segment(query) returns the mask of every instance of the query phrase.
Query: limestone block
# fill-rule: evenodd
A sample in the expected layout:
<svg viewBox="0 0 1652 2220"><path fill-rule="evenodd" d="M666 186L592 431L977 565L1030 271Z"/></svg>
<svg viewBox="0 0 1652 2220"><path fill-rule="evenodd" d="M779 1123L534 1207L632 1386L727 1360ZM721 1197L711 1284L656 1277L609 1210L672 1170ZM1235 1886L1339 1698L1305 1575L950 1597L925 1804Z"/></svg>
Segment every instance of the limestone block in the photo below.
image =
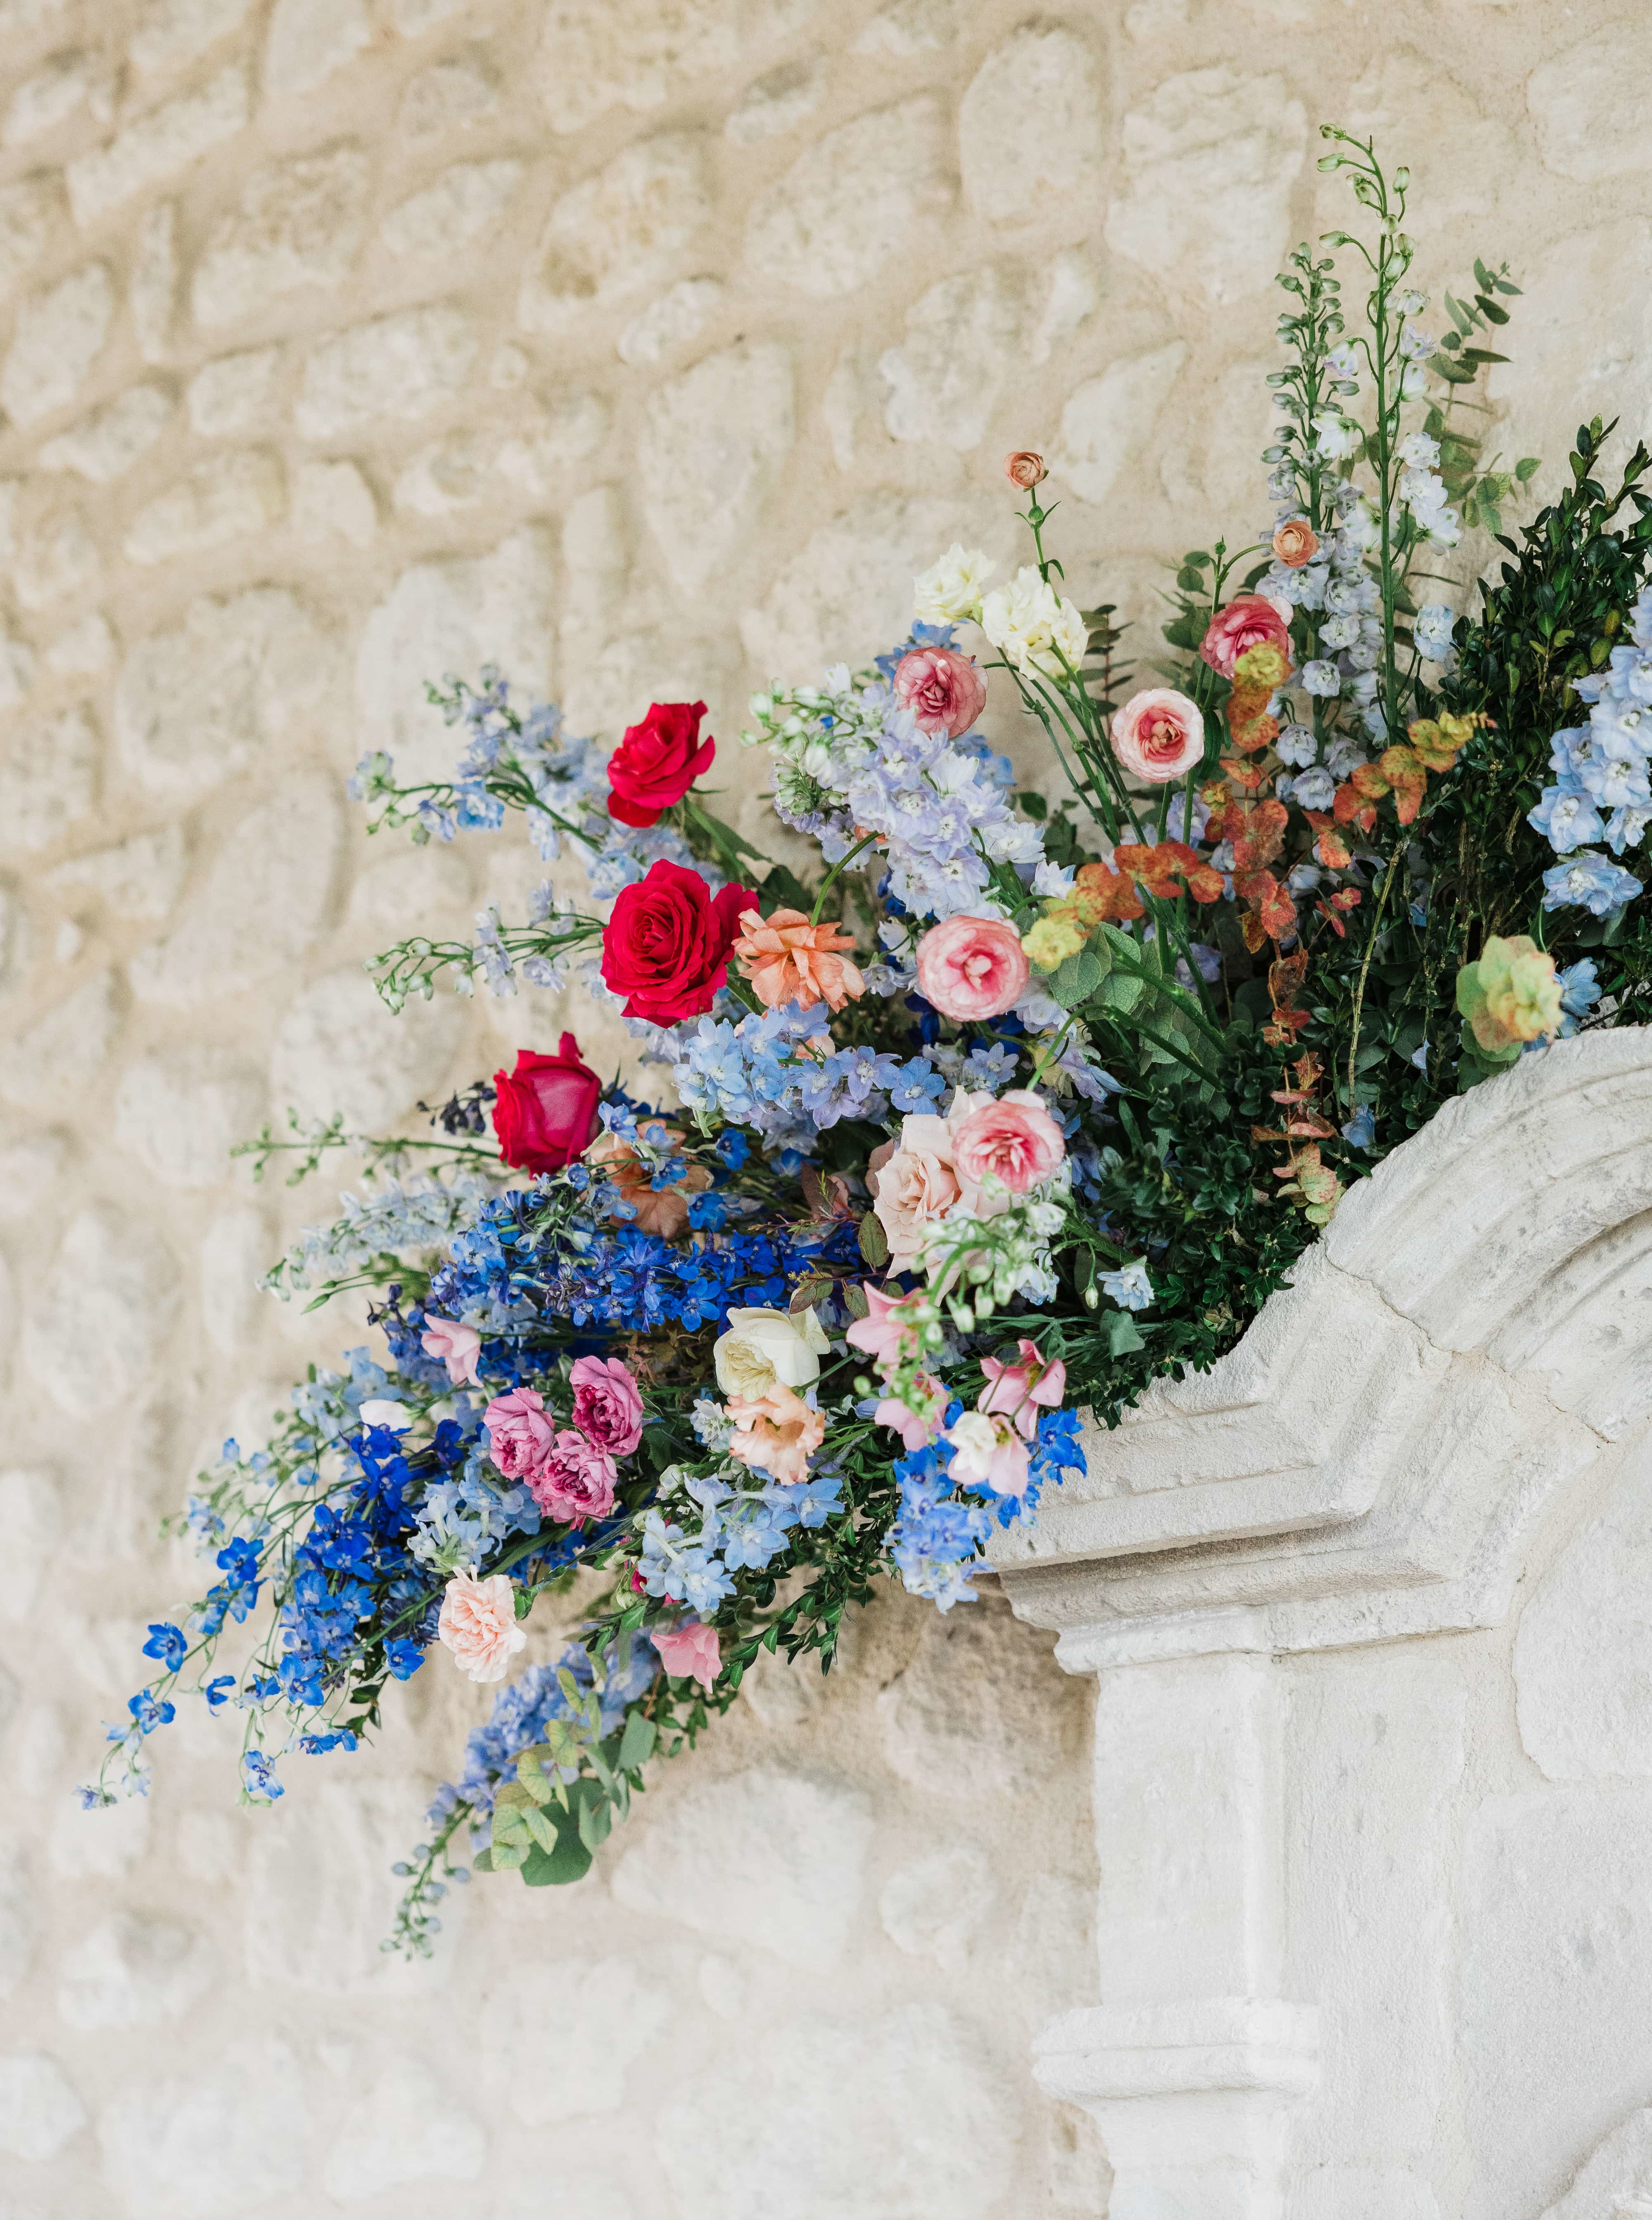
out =
<svg viewBox="0 0 1652 2220"><path fill-rule="evenodd" d="M360 549L369 545L377 532L377 513L374 496L357 465L348 461L303 464L294 475L291 494L291 526L301 538L314 540L339 536Z"/></svg>
<svg viewBox="0 0 1652 2220"><path fill-rule="evenodd" d="M71 859L49 872L45 883L54 892L92 890L116 915L136 921L159 921L166 916L181 888L188 860L183 827L171 824L154 832L135 834L115 846Z"/></svg>
<svg viewBox="0 0 1652 2220"><path fill-rule="evenodd" d="M222 1211L213 1219L203 1237L200 1253L201 1313L209 1341L224 1355L239 1355L267 1300L260 1294L256 1282L271 1264L274 1244L259 1212L242 1206Z"/></svg>
<svg viewBox="0 0 1652 2220"><path fill-rule="evenodd" d="M948 48L964 29L979 0L894 0L870 19L858 34L850 51L857 55L906 59Z"/></svg>
<svg viewBox="0 0 1652 2220"><path fill-rule="evenodd" d="M1462 216L1492 212L1518 187L1526 145L1502 114L1487 110L1481 86L1468 86L1440 66L1440 54L1387 43L1352 90L1338 115L1348 129L1385 147L1405 138L1412 180L1408 198L1406 228L1431 241L1428 259L1461 234Z"/></svg>
<svg viewBox="0 0 1652 2220"><path fill-rule="evenodd" d="M1036 22L1024 25L989 53L963 97L959 115L959 144L965 194L975 212L999 223L1028 221L1065 213L1096 191L1106 153L1096 57L1090 44L1065 28Z"/></svg>
<svg viewBox="0 0 1652 2220"><path fill-rule="evenodd" d="M620 2112L626 2103L627 2072L669 2029L678 2005L683 1953L613 1955L591 1961L553 1962L546 1970L562 2004L554 2022L544 2013L542 1984L521 1967L490 1987L482 2009L488 2061L508 2089L511 2113L526 2128L545 2130L563 2120ZM561 2039L558 2026L577 2022L587 2032L571 2050Z"/></svg>
<svg viewBox="0 0 1652 2220"><path fill-rule="evenodd" d="M191 428L203 438L226 438L246 433L269 416L283 360L283 348L276 344L221 357L207 364L191 380L185 394Z"/></svg>
<svg viewBox="0 0 1652 2220"><path fill-rule="evenodd" d="M594 454L602 446L609 428L611 413L608 401L595 393L577 390L561 396L524 431L502 442L495 463L500 475L533 501L545 500L552 486L564 475L568 465Z"/></svg>
<svg viewBox="0 0 1652 2220"><path fill-rule="evenodd" d="M1548 2208L1542 2220L1636 2220L1652 2204L1652 2106L1632 2112L1590 2156L1563 2196Z"/></svg>
<svg viewBox="0 0 1652 2220"><path fill-rule="evenodd" d="M384 219L379 235L392 253L403 257L433 258L453 253L493 228L502 216L523 174L524 164L513 159L452 165L431 185L404 201Z"/></svg>
<svg viewBox="0 0 1652 2220"><path fill-rule="evenodd" d="M115 657L115 640L108 621L101 611L94 611L60 633L47 650L46 663L54 673L67 676L88 676L103 670Z"/></svg>
<svg viewBox="0 0 1652 2220"><path fill-rule="evenodd" d="M834 1692L845 1687L845 1676L854 1674L859 1637L857 1622L845 1618L840 1627L837 1654L830 1674L822 1673L818 1656L809 1656L792 1662L781 1655L762 1654L742 1681L740 1694L765 1727L776 1735L788 1733L818 1716Z"/></svg>
<svg viewBox="0 0 1652 2220"><path fill-rule="evenodd" d="M0 625L0 711L16 708L24 700L31 685L34 662L33 652L23 639Z"/></svg>
<svg viewBox="0 0 1652 2220"><path fill-rule="evenodd" d="M1276 408L1265 378L1275 365L1271 359L1232 364L1223 371L1213 393L1198 410L1175 411L1168 420L1156 413L1151 433L1152 446L1160 454L1159 477L1168 496L1200 512L1200 522L1211 514L1232 514L1253 497L1257 456L1269 443Z"/></svg>
<svg viewBox="0 0 1652 2220"><path fill-rule="evenodd" d="M96 1924L62 1960L57 1997L58 2017L80 2032L153 2024L179 2018L203 1993L213 1978L210 1957L196 1934L181 1922L118 1912Z"/></svg>
<svg viewBox="0 0 1652 2220"><path fill-rule="evenodd" d="M0 1222L22 1222L41 1207L53 1184L60 1175L68 1153L67 1139L62 1133L49 1132L33 1134L0 1146Z"/></svg>
<svg viewBox="0 0 1652 2220"><path fill-rule="evenodd" d="M74 221L84 227L164 179L176 175L244 128L250 110L246 72L240 64L226 66L198 90L184 93L128 123L108 146L80 156L66 165L65 181Z"/></svg>
<svg viewBox="0 0 1652 2220"><path fill-rule="evenodd" d="M128 45L128 57L140 74L153 75L180 68L243 24L250 12L253 0L147 0Z"/></svg>
<svg viewBox="0 0 1652 2220"><path fill-rule="evenodd" d="M947 209L953 194L946 170L941 109L926 94L895 108L870 112L831 131L800 156L779 181L753 203L745 228L745 255L754 276L817 296L832 297L856 290L902 250L911 251L927 221Z"/></svg>
<svg viewBox="0 0 1652 2220"><path fill-rule="evenodd" d="M378 417L414 420L462 394L480 346L479 336L471 315L454 303L439 303L388 315L356 327L316 346L308 358L294 419L302 434L315 440L346 437Z"/></svg>
<svg viewBox="0 0 1652 2220"><path fill-rule="evenodd" d="M1126 190L1109 209L1105 235L1113 250L1155 271L1183 267L1213 303L1225 304L1270 286L1290 239L1289 190L1302 165L1306 112L1278 74L1246 78L1223 65L1169 78L1124 119L1123 144Z"/></svg>
<svg viewBox="0 0 1652 2220"><path fill-rule="evenodd" d="M1543 163L1549 171L1568 178L1590 181L1618 176L1649 166L1652 154L1641 142L1637 72L1625 66L1624 42L1620 28L1604 28L1539 64L1527 80L1526 98Z"/></svg>
<svg viewBox="0 0 1652 2220"><path fill-rule="evenodd" d="M83 983L12 1044L12 1051L0 1065L0 1097L22 1108L39 1108L58 1099L74 1097L106 1057L116 1024L112 975L105 971Z"/></svg>
<svg viewBox="0 0 1652 2220"><path fill-rule="evenodd" d="M171 416L173 406L170 396L159 386L140 383L41 446L36 458L39 467L52 471L72 471L95 483L106 483L124 474L159 439Z"/></svg>
<svg viewBox="0 0 1652 2220"><path fill-rule="evenodd" d="M263 80L266 101L273 103L302 95L326 79L371 43L373 35L364 0L278 0L271 18L264 59Z"/></svg>
<svg viewBox="0 0 1652 2220"><path fill-rule="evenodd" d="M135 334L143 359L153 364L165 359L174 311L178 278L176 203L165 203L147 211L140 224L128 282L128 295Z"/></svg>
<svg viewBox="0 0 1652 2220"><path fill-rule="evenodd" d="M724 135L736 146L751 146L795 129L816 111L828 87L830 71L824 60L798 60L786 64L754 81L725 121Z"/></svg>
<svg viewBox="0 0 1652 2220"><path fill-rule="evenodd" d="M103 57L71 50L55 55L17 87L0 125L0 140L8 149L20 147L69 121L81 109L94 124L106 126L113 117L115 85L112 72Z"/></svg>
<svg viewBox="0 0 1652 2220"><path fill-rule="evenodd" d="M197 1045L155 1050L130 1065L122 1077L115 1094L115 1138L168 1186L195 1189L221 1184L231 1173L230 1149L255 1132L263 1112L263 1090L258 1076L237 1052L215 1046Z"/></svg>
<svg viewBox="0 0 1652 2220"><path fill-rule="evenodd" d="M0 188L0 299L3 298L43 254L64 203L60 183L55 172L25 177Z"/></svg>
<svg viewBox="0 0 1652 2220"><path fill-rule="evenodd" d="M1519 311L1518 363L1492 366L1487 374L1487 395L1506 406L1517 398L1524 452L1543 455L1546 466L1532 483L1548 500L1564 477L1564 459L1579 423L1596 413L1643 422L1652 410L1652 224L1626 212L1596 228L1567 234L1518 275L1524 296L1510 305ZM1580 318L1569 305L1586 296L1591 302L1591 315Z"/></svg>
<svg viewBox="0 0 1652 2220"><path fill-rule="evenodd" d="M1060 443L1050 458L1051 471L1063 478L1082 500L1099 504L1107 499L1121 471L1145 446L1188 353L1185 341L1177 340L1166 346L1118 363L1077 387L1063 408Z"/></svg>
<svg viewBox="0 0 1652 2220"><path fill-rule="evenodd" d="M19 38L50 27L56 29L59 21L67 12L71 0L0 0L0 35Z"/></svg>
<svg viewBox="0 0 1652 2220"><path fill-rule="evenodd" d="M525 273L519 298L519 320L529 330L559 331L589 306L605 306L645 284L670 277L675 262L697 236L711 210L706 149L698 134L664 134L630 146L601 171L559 198L552 211L536 255Z"/></svg>
<svg viewBox="0 0 1652 2220"><path fill-rule="evenodd" d="M487 2156L486 2137L480 2123L428 2070L412 2061L389 2066L365 2097L350 2125L334 2142L323 2167L322 2181L329 2195L346 2205L368 2201L410 2184L429 2180L475 2182L482 2177Z"/></svg>
<svg viewBox="0 0 1652 2220"><path fill-rule="evenodd" d="M616 347L622 360L633 364L653 362L697 337L709 317L714 315L724 298L725 288L719 279L703 277L679 281L632 319L621 334Z"/></svg>
<svg viewBox="0 0 1652 2220"><path fill-rule="evenodd" d="M736 66L742 53L738 0L633 0L622 22L603 0L552 0L545 17L539 60L544 96L552 129L560 134L577 133L610 108L622 103L638 113L658 108L690 78L714 72L725 75Z"/></svg>
<svg viewBox="0 0 1652 2220"><path fill-rule="evenodd" d="M497 445L490 434L453 433L416 451L405 464L392 489L392 504L402 512L428 516L442 515L477 504L487 496Z"/></svg>
<svg viewBox="0 0 1652 2220"><path fill-rule="evenodd" d="M770 2220L781 2209L789 2220L908 2220L909 2215L945 2212L951 2220L985 2220L1010 2187L1015 2130L1001 2075L988 2064L971 2030L943 2005L917 2003L872 2019L834 2020L820 2014L770 2026L764 2042L693 2080L661 2112L657 2140L658 2155L684 2220Z"/></svg>
<svg viewBox="0 0 1652 2220"><path fill-rule="evenodd" d="M47 1471L16 1469L0 1471L0 1512L19 1556L13 1575L15 1608L24 1620L46 1589L47 1575L62 1540L65 1502L55 1480ZM3 1861L0 1861L0 1895L5 1887Z"/></svg>
<svg viewBox="0 0 1652 2220"><path fill-rule="evenodd" d="M194 795L243 770L269 748L290 741L330 697L340 668L336 645L299 597L285 588L259 587L224 600L203 596L187 606L181 627L140 640L128 656L115 695L115 738L123 764L150 792L161 796Z"/></svg>
<svg viewBox="0 0 1652 2220"><path fill-rule="evenodd" d="M952 1846L901 1868L887 1881L879 1895L879 1914L885 1932L901 1950L910 1955L932 1958L944 1971L958 1972L967 1961L975 1936L994 1905L995 1897L988 1856L978 1846L964 1843Z"/></svg>
<svg viewBox="0 0 1652 2220"><path fill-rule="evenodd" d="M69 509L44 517L23 539L13 574L18 601L28 610L41 608L71 594L87 596L101 569L97 546L78 509Z"/></svg>
<svg viewBox="0 0 1652 2220"><path fill-rule="evenodd" d="M277 795L252 812L224 839L202 889L180 914L174 932L136 953L128 967L133 989L140 1001L181 1007L196 1007L221 996L246 992L298 957L322 928L330 897L340 831L334 783L311 775L289 777Z"/></svg>
<svg viewBox="0 0 1652 2220"><path fill-rule="evenodd" d="M349 1131L380 1134L396 1126L421 1099L439 1097L464 1026L464 1005L455 995L410 1006L398 1016L387 1010L363 971L354 968L327 975L305 989L290 1007L277 1032L271 1067L271 1094L280 1109L291 1103L307 1119L342 1113Z"/></svg>
<svg viewBox="0 0 1652 2220"><path fill-rule="evenodd" d="M1028 1883L1004 1957L1004 1972L1029 2018L1038 2024L1058 2012L1089 2001L1094 1993L1094 1894L1066 1874L1038 1872Z"/></svg>
<svg viewBox="0 0 1652 2220"><path fill-rule="evenodd" d="M645 511L678 589L692 594L715 571L729 564L752 534L764 502L793 439L793 371L789 351L782 344L748 346L743 344L707 359L653 396L639 445Z"/></svg>
<svg viewBox="0 0 1652 2220"><path fill-rule="evenodd" d="M196 465L187 475L138 511L124 543L128 559L145 566L204 552L237 539L262 532L282 521L285 511L285 491L280 460L271 451L252 449L218 455Z"/></svg>
<svg viewBox="0 0 1652 2220"><path fill-rule="evenodd" d="M100 742L90 710L82 705L16 733L0 753L0 848L7 851L37 851L56 844L76 821L92 809L97 794Z"/></svg>
<svg viewBox="0 0 1652 2220"><path fill-rule="evenodd" d="M989 265L943 280L920 296L906 314L907 336L903 345L883 353L878 367L889 392L883 414L890 437L903 440L932 440L964 451L981 442L1017 352L1020 305L1016 285L1004 272Z"/></svg>
<svg viewBox="0 0 1652 2220"><path fill-rule="evenodd" d="M392 25L401 36L409 38L418 37L450 18L468 4L468 0L392 0L390 14Z"/></svg>
<svg viewBox="0 0 1652 2220"><path fill-rule="evenodd" d="M142 1860L148 1845L151 1818L147 1799L134 1799L95 1813L84 1812L65 1797L53 1818L47 1837L48 1862L53 1874L60 1880L113 1880L128 1872Z"/></svg>
<svg viewBox="0 0 1652 2220"><path fill-rule="evenodd" d="M53 2159L87 2123L87 2113L61 2065L42 2051L25 2051L0 2057L0 2152L39 2165Z"/></svg>
<svg viewBox="0 0 1652 2220"><path fill-rule="evenodd" d="M899 1777L931 1794L976 1799L1023 1793L1048 1780L1076 1748L1079 1718L1069 1691L1051 1675L1044 1643L1008 1640L1008 1615L982 1602L969 1612L938 1613L926 1621L913 1659L876 1699L886 1761Z"/></svg>
<svg viewBox="0 0 1652 2220"><path fill-rule="evenodd" d="M322 152L256 171L242 191L239 211L221 219L209 235L191 283L192 311L198 324L209 327L264 312L271 302L298 289L336 287L347 277L365 234L371 179L371 159L358 142L344 142Z"/></svg>
<svg viewBox="0 0 1652 2220"><path fill-rule="evenodd" d="M293 2123L303 2116L306 2092L297 2058L284 2039L254 2036L227 2045L220 2062L174 2077L147 2069L103 2107L97 2122L104 2179L134 2220L218 2220L229 2211L251 2211L277 2197L296 2194L304 2181L306 2157Z"/></svg>
<svg viewBox="0 0 1652 2220"><path fill-rule="evenodd" d="M757 1944L795 1967L817 1971L840 1961L860 1908L863 1864L874 1828L870 1800L860 1792L834 1782L763 1768L714 1781L696 1782L633 1831L613 1872L613 1893L628 1909L673 1920L700 1933Z"/></svg>
<svg viewBox="0 0 1652 2220"><path fill-rule="evenodd" d="M28 1865L20 1842L9 1840L0 1843L0 1998L11 1996L26 1980L33 1961L34 1939L40 1923L39 1905L30 1880Z"/></svg>
<svg viewBox="0 0 1652 2220"><path fill-rule="evenodd" d="M16 423L25 427L63 407L72 399L105 345L116 297L111 273L103 262L93 262L78 270L26 302L18 315L12 341L0 371L0 402Z"/></svg>
<svg viewBox="0 0 1652 2220"><path fill-rule="evenodd" d="M23 1323L23 1359L37 1381L64 1411L95 1417L120 1407L144 1387L177 1307L178 1291L176 1265L159 1238L130 1214L101 1204L80 1213L70 1224ZM90 1349L98 1351L95 1367L85 1362Z"/></svg>
<svg viewBox="0 0 1652 2220"><path fill-rule="evenodd" d="M409 82L399 111L398 123L403 136L416 143L452 129L471 128L486 118L499 106L498 81L484 53L478 50L451 57L416 74Z"/></svg>

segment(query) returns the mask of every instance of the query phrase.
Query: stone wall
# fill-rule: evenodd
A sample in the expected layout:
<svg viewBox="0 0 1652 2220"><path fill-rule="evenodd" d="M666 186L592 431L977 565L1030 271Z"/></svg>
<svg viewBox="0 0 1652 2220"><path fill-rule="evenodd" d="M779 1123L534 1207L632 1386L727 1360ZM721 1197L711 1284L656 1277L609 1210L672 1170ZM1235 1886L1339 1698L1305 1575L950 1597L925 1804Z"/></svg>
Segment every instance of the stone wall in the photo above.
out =
<svg viewBox="0 0 1652 2220"><path fill-rule="evenodd" d="M413 926L454 928L536 876L515 845L367 850L340 786L365 746L434 764L446 750L421 683L489 658L610 734L653 695L704 695L747 823L763 810L732 740L751 684L884 645L906 621L908 576L954 536L1013 548L999 455L1025 443L1051 453L1072 583L1146 621L1165 555L1256 529L1277 259L1344 209L1312 167L1320 116L1374 129L1413 171L1424 284L1506 255L1526 289L1497 389L1509 449L1558 458L1568 427L1597 408L1647 421L1652 209L1646 25L1631 1L1308 0L0 0L0 1338L9 1606L0 1618L0 2211L7 2220L479 2212L631 2220L1100 2215L1107 2172L1087 2121L1037 2094L1024 2065L1033 2026L1095 1992L1082 1691L996 1603L943 1620L895 1597L876 1608L832 1687L768 1678L568 1895L481 1881L459 1902L455 1948L410 1975L377 1954L396 1855L483 1698L427 1668L375 1755L294 1764L276 1812L235 1808L229 1727L174 1728L150 1805L84 1820L66 1799L133 1679L143 1621L194 1576L154 1526L225 1424L249 1436L296 1368L352 1338L358 1321L294 1317L250 1283L319 1198L250 1187L226 1150L287 1103L378 1126L572 1020L606 1054L617 1045L589 1012L519 1003L379 1013L359 962Z"/></svg>

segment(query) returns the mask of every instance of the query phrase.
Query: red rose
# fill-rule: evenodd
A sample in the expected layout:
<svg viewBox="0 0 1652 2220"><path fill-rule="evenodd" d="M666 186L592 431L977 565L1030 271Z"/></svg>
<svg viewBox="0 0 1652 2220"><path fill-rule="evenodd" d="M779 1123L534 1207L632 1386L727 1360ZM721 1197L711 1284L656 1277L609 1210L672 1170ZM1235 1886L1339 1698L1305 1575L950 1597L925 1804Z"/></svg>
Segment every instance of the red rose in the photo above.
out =
<svg viewBox="0 0 1652 2220"><path fill-rule="evenodd" d="M644 880L620 891L603 935L602 975L611 990L627 997L624 1013L664 1025L708 1012L725 979L729 951L739 932L739 914L758 901L755 890L727 885L714 899L701 875L663 859L655 862Z"/></svg>
<svg viewBox="0 0 1652 2220"><path fill-rule="evenodd" d="M652 704L645 720L627 729L608 761L610 816L635 827L652 826L664 810L681 800L697 777L709 769L715 754L714 739L699 740L699 726L707 707L702 702Z"/></svg>
<svg viewBox="0 0 1652 2220"><path fill-rule="evenodd" d="M575 1036L564 1032L556 1057L519 1050L514 1073L499 1070L493 1076L497 1096L491 1116L504 1163L536 1174L560 1169L582 1155L596 1130L602 1082L581 1060Z"/></svg>

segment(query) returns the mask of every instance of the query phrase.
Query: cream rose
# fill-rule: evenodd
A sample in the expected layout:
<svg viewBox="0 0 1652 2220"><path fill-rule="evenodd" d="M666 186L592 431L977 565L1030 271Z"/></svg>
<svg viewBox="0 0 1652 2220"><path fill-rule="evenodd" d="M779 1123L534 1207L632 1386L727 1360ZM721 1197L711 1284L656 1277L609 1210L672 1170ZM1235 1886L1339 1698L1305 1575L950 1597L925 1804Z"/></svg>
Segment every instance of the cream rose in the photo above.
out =
<svg viewBox="0 0 1652 2220"><path fill-rule="evenodd" d="M1058 677L1064 676L1063 663L1075 671L1082 664L1088 641L1087 629L1076 605L1061 597L1031 565L1021 567L1009 584L983 597L979 621L989 641L1024 673Z"/></svg>
<svg viewBox="0 0 1652 2220"><path fill-rule="evenodd" d="M996 565L982 550L966 550L956 541L940 559L914 581L914 614L918 621L938 626L978 619L984 588Z"/></svg>
<svg viewBox="0 0 1652 2220"><path fill-rule="evenodd" d="M875 1213L888 1240L891 1264L897 1269L909 1269L921 1254L931 1226L944 1219L961 1198L962 1188L954 1168L951 1131L946 1119L926 1113L905 1116L898 1144L887 1144L873 1152L869 1171Z"/></svg>
<svg viewBox="0 0 1652 2220"><path fill-rule="evenodd" d="M829 1341L812 1307L795 1313L763 1307L734 1307L728 1312L728 1327L714 1345L714 1361L718 1384L725 1395L757 1401L775 1385L794 1389L808 1385L820 1375L820 1356L828 1350Z"/></svg>

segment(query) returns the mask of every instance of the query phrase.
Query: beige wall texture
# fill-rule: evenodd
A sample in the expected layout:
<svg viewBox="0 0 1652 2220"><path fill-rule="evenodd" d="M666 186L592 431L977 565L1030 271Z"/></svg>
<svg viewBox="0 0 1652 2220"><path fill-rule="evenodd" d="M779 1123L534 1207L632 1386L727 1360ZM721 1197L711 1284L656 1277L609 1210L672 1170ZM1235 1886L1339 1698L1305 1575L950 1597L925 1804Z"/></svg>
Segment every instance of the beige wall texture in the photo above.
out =
<svg viewBox="0 0 1652 2220"><path fill-rule="evenodd" d="M379 1129L569 1020L611 1055L612 1022L539 1001L379 1013L359 967L383 943L520 900L539 869L520 840L369 849L341 786L365 746L433 767L448 751L421 682L490 658L609 736L656 695L708 700L731 809L759 829L758 779L733 742L751 684L887 645L906 625L909 576L955 536L1013 551L1002 452L1049 451L1072 586L1150 626L1163 557L1259 526L1275 265L1294 240L1346 212L1313 165L1322 117L1373 130L1412 170L1424 285L1506 255L1523 284L1493 437L1557 467L1567 427L1599 407L1645 423L1652 290L1652 70L1644 7L1546 0L0 0L0 1382L6 1388L0 1696L0 2213L7 2220L482 2214L584 2220L1027 2220L1106 2211L1107 2168L1089 2127L1032 2090L1028 2037L1051 2011L1106 1992L1091 1951L1084 1693L995 1600L944 1619L895 1596L873 1611L830 1687L774 1674L658 1787L575 1893L477 1881L433 1965L407 1973L378 1955L398 1855L486 1696L428 1665L374 1755L290 1762L279 1809L235 1807L232 1725L194 1718L159 1739L151 1802L89 1819L68 1799L137 1673L143 1623L197 1580L154 1529L227 1424L247 1438L301 1364L358 1338L359 1319L297 1319L252 1292L253 1277L327 1195L252 1188L227 1150L287 1103Z"/></svg>

